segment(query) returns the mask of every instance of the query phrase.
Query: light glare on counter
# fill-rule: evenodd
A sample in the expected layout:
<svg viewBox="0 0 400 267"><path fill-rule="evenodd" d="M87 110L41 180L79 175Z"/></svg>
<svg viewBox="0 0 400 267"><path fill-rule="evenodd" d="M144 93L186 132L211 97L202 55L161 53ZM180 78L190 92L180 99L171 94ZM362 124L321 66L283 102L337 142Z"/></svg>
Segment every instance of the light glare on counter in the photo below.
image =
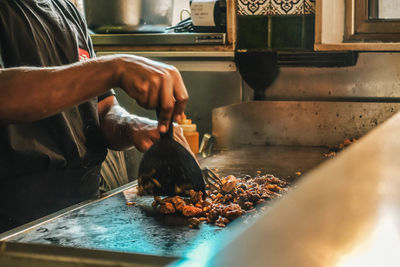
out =
<svg viewBox="0 0 400 267"><path fill-rule="evenodd" d="M400 258L399 254L400 248L400 242L399 233L395 223L398 223L390 212L388 212L381 217L373 234L360 246L356 248L349 254L345 256L341 262L339 262L338 267L357 267L361 266L366 267L376 267L380 266L391 267L396 267L400 266Z"/></svg>

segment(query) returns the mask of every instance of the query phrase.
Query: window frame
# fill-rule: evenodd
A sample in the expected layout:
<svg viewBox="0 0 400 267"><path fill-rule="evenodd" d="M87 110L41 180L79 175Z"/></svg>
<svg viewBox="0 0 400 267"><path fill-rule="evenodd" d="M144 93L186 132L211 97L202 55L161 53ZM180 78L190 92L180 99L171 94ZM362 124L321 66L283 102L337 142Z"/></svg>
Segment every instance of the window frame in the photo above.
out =
<svg viewBox="0 0 400 267"><path fill-rule="evenodd" d="M314 51L400 51L400 21L372 19L368 20L368 0L316 0L316 19L315 38ZM356 4L362 6L358 10L359 15L356 15L355 8Z"/></svg>
<svg viewBox="0 0 400 267"><path fill-rule="evenodd" d="M351 41L355 40L366 41L378 41L387 42L400 41L400 20L388 19L369 19L369 0L346 0L346 28L344 41ZM350 14L349 9L354 14Z"/></svg>

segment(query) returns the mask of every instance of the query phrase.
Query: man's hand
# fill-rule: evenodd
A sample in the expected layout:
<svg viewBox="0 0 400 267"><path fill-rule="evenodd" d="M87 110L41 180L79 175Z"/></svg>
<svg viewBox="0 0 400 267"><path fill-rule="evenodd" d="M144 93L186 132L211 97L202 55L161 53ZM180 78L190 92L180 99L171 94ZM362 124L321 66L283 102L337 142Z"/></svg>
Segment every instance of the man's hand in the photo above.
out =
<svg viewBox="0 0 400 267"><path fill-rule="evenodd" d="M118 102L114 96L110 96L98 103L98 111L101 129L110 149L117 150L125 150L135 146L140 151L145 151L152 146L155 141L159 139L160 135L157 125L157 121L152 120L134 115L129 113L118 104Z"/></svg>
<svg viewBox="0 0 400 267"><path fill-rule="evenodd" d="M145 118L133 115L131 115L131 119L129 120L129 124L127 127L129 128L128 133L131 139L133 144L139 151L144 152L150 148L160 137L160 134L157 125L157 121L152 120Z"/></svg>
<svg viewBox="0 0 400 267"><path fill-rule="evenodd" d="M143 117L132 115L132 120L129 127L131 128L132 134L132 139L135 146L139 151L144 152L150 148L160 137L160 134L157 125L157 121L148 119ZM189 145L185 137L184 137L182 129L180 128L178 124L174 123L173 126L173 139L184 147L191 153L194 158L196 158L191 150Z"/></svg>
<svg viewBox="0 0 400 267"><path fill-rule="evenodd" d="M171 119L179 120L183 114L188 99L188 95L181 76L178 70L173 66L150 60L142 57L126 55L116 56L117 66L117 76L118 86L125 90L129 96L135 99L140 106L149 109L159 109L158 126L160 132L166 132L170 123Z"/></svg>
<svg viewBox="0 0 400 267"><path fill-rule="evenodd" d="M139 151L143 152L150 148L160 137L160 133L156 121L130 114L120 106L114 96L110 96L99 102L98 110L101 128L105 138L108 143L109 148L116 150L126 150L133 146L135 146ZM174 140L181 144L183 146L196 158L192 152L182 130L178 125L174 123L173 136Z"/></svg>

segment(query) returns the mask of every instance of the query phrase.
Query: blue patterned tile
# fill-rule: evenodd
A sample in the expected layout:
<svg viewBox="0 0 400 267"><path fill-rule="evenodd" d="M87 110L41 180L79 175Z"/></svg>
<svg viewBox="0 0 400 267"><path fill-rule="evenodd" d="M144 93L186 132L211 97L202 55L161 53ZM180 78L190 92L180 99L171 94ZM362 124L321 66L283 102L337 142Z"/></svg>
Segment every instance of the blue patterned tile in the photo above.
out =
<svg viewBox="0 0 400 267"><path fill-rule="evenodd" d="M271 0L238 0L238 15L267 15L271 14Z"/></svg>

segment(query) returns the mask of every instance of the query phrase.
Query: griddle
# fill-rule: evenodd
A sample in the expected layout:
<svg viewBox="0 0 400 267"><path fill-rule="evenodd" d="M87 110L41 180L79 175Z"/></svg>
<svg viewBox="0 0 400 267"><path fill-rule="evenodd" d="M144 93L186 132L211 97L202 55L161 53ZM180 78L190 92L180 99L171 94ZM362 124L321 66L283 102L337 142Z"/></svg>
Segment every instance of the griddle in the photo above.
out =
<svg viewBox="0 0 400 267"><path fill-rule="evenodd" d="M202 253L200 248L217 246L221 235L233 230L230 223L226 228L220 228L212 225L202 224L199 230L189 228L185 225L174 225L163 219L151 216L139 205L131 206L126 204L126 199L122 190L116 194L66 210L61 213L54 214L45 220L41 220L31 225L0 235L0 240L30 244L45 244L70 247L161 256L182 257L191 251ZM295 172L306 172L327 159L322 155L327 152L327 148L319 147L252 146L244 146L233 150L220 152L215 155L200 160L201 165L217 170L222 175L228 174L243 175L248 174L253 175L258 172L274 174L275 176L295 182L296 178ZM261 207L257 212L246 215L235 224L247 223L260 214L267 212L270 201L265 206ZM153 200L152 197L141 197L141 203L148 201L149 206ZM136 184L132 183L128 189L135 188Z"/></svg>

